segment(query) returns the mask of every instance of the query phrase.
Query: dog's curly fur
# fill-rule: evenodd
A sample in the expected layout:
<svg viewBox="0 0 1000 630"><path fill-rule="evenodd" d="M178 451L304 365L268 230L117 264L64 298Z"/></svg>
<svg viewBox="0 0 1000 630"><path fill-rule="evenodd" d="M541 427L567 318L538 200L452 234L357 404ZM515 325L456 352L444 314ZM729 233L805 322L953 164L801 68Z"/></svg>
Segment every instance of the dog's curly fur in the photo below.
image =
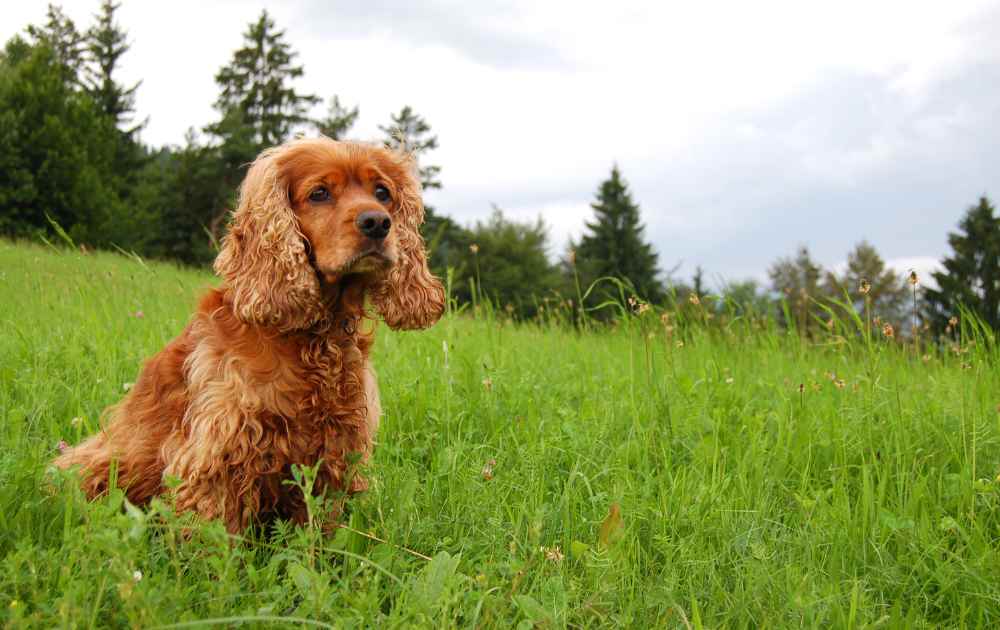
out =
<svg viewBox="0 0 1000 630"><path fill-rule="evenodd" d="M306 517L302 493L287 484L292 465L322 462L314 490L357 492L368 485L350 463L368 458L381 415L377 387L368 356L374 340L374 325L367 325L366 295L390 328L405 329L431 326L444 311L443 288L428 270L420 227L424 212L412 157L372 145L320 139L299 139L263 152L253 163L241 187L239 204L214 266L224 283L205 295L187 328L146 364L127 398L108 410L105 429L54 460L59 468L78 468L88 497L106 493L113 470L131 502L142 504L166 490L167 475L181 479L175 490L177 509L194 511L206 519L222 519L230 533L275 517L304 521ZM361 234L358 214L373 210L387 212L393 225L383 240Z"/></svg>

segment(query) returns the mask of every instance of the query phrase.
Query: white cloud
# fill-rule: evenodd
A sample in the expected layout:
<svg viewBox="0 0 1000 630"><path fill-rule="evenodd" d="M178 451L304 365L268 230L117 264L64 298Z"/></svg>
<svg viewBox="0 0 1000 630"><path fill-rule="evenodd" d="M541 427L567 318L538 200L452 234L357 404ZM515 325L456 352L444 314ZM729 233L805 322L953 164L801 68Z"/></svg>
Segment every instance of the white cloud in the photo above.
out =
<svg viewBox="0 0 1000 630"><path fill-rule="evenodd" d="M680 260L730 278L761 274L770 261L809 241L822 259L837 260L862 237L885 243L884 256L942 256L946 232L975 197L997 184L1000 136L991 123L1000 101L1000 12L995 2L805 2L597 3L571 1L482 3L389 1L362 3L301 0L267 7L299 54L307 73L299 88L362 108L355 136L373 139L392 112L409 103L432 124L442 147L428 158L443 167L444 190L428 194L433 205L464 223L488 216L492 201L517 217L544 216L557 250L582 229L594 191L616 161L630 183L665 268ZM226 0L153 3L126 0L118 15L134 45L123 61L123 81L143 80L137 96L140 115L151 117L143 139L154 144L181 143L187 127L200 128L214 119L215 74L241 42L241 34L267 3ZM6 6L0 38L44 17L44 2ZM98 0L64 0L65 9L81 26L89 22Z"/></svg>

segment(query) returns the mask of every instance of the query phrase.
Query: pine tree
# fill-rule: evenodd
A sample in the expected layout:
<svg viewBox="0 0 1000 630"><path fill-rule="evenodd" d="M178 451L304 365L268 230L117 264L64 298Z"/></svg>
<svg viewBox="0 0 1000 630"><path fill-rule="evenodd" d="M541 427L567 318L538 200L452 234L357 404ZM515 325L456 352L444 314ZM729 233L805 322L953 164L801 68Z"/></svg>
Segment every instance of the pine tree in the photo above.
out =
<svg viewBox="0 0 1000 630"><path fill-rule="evenodd" d="M769 270L773 291L781 295L787 304L792 321L788 321L782 311L779 320L786 326L795 325L800 334L807 335L817 326L815 318L823 313L815 303L823 296L820 283L823 273L822 268L813 261L807 247L801 246L794 258L782 258L775 262Z"/></svg>
<svg viewBox="0 0 1000 630"><path fill-rule="evenodd" d="M609 276L627 280L641 298L651 301L660 301L663 297L663 288L658 279L658 255L644 239L644 226L640 221L640 208L634 201L618 167L613 166L610 178L601 184L592 207L596 215L595 221L586 223L586 232L575 250L575 258L585 287L600 277ZM600 300L619 295L617 289L605 288L601 290Z"/></svg>
<svg viewBox="0 0 1000 630"><path fill-rule="evenodd" d="M987 197L983 196L977 205L970 207L959 225L959 232L948 234L948 241L954 253L942 261L944 269L931 274L939 288L925 290L925 304L930 321L937 331L943 330L951 317L960 315L960 306L967 308L995 330L1000 330L1000 217L995 216L995 209Z"/></svg>
<svg viewBox="0 0 1000 630"><path fill-rule="evenodd" d="M431 127L423 118L415 113L410 106L404 106L399 113L391 116L392 123L388 126L378 126L385 135L385 143L387 147L406 150L415 156L419 162L424 153L438 148L438 140L436 135L430 135ZM425 191L431 189L440 189L442 185L439 176L442 167L434 165L422 165L419 169L422 187Z"/></svg>
<svg viewBox="0 0 1000 630"><path fill-rule="evenodd" d="M345 138L347 133L355 123L359 115L359 108L356 106L352 108L346 108L340 102L339 97L335 95L331 99L326 116L316 121L315 125L319 133L335 140L341 140Z"/></svg>
<svg viewBox="0 0 1000 630"><path fill-rule="evenodd" d="M285 33L276 29L274 22L264 10L258 20L250 25L244 35L244 46L235 52L230 64L220 69L215 78L221 92L215 104L222 118L205 130L221 138L224 143L235 142L233 147L244 157L239 164L249 161L263 148L276 145L288 139L296 126L312 122L307 115L309 108L320 101L316 95L298 93L290 83L304 74L303 67L293 63L297 55L284 38Z"/></svg>
<svg viewBox="0 0 1000 630"><path fill-rule="evenodd" d="M859 314L865 313L866 303L870 305L872 314L888 322L899 323L905 318L911 297L910 289L904 277L887 267L875 248L866 241L862 241L848 254L847 267L843 274L838 275L832 272L826 274L823 290L826 295L833 299L842 301L846 298ZM861 291L862 281L869 283L867 298Z"/></svg>
<svg viewBox="0 0 1000 630"><path fill-rule="evenodd" d="M121 5L110 0L103 0L99 13L95 17L98 23L88 30L86 40L92 66L88 68L88 91L106 115L112 119L130 141L144 123L131 125L135 111L135 94L141 81L127 88L117 82L114 75L121 58L130 48L126 33L115 21L115 13Z"/></svg>

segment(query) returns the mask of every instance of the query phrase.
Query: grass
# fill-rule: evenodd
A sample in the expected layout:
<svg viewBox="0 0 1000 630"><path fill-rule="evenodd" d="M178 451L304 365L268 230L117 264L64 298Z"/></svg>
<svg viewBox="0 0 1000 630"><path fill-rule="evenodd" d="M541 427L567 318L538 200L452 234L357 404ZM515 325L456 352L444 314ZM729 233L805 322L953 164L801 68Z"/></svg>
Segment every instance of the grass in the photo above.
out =
<svg viewBox="0 0 1000 630"><path fill-rule="evenodd" d="M345 527L332 536L283 524L232 542L220 526L174 513L167 499L142 510L126 505L119 493L88 505L70 481L45 472L60 440L73 443L97 428L101 409L119 399L144 360L182 329L202 288L215 282L208 274L101 253L89 254L0 241L0 619L7 627L677 627L996 627L1000 622L1000 439L1000 374L995 347L967 330L955 348L921 349L886 342L879 331L844 344L834 336L811 342L739 319L726 326L685 325L668 332L654 312L582 333L554 325L504 323L491 316L452 315L419 334L381 331L375 355L385 412L370 475L373 489L351 501Z"/></svg>

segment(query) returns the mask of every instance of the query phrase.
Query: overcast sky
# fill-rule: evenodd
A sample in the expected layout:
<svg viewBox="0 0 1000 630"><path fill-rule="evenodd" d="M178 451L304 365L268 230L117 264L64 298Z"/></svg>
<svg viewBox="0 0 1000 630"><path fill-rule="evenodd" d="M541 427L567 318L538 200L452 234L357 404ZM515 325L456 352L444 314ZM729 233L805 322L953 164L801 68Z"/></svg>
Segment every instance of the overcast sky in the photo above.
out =
<svg viewBox="0 0 1000 630"><path fill-rule="evenodd" d="M443 190L428 193L428 202L465 224L487 217L492 202L519 220L542 216L550 228L553 255L561 253L569 237L580 235L597 187L616 162L630 185L664 270L681 264L677 277L686 278L701 264L712 279L764 278L770 262L805 243L824 266L838 266L856 242L866 238L898 268L924 271L949 251L946 235L981 194L1000 197L1000 3L975 1L755 2L567 2L259 1L214 0L158 2L124 0L118 15L133 44L122 63L122 81L143 80L136 101L141 116L150 118L142 139L154 145L182 143L185 131L214 121L215 74L241 43L246 26L267 6L306 67L299 89L361 107L354 138L375 139L393 111L408 103L430 122L441 144L425 161L442 166ZM0 27L3 39L44 18L45 2L7 2ZM81 29L89 25L99 0L67 0L61 4Z"/></svg>

